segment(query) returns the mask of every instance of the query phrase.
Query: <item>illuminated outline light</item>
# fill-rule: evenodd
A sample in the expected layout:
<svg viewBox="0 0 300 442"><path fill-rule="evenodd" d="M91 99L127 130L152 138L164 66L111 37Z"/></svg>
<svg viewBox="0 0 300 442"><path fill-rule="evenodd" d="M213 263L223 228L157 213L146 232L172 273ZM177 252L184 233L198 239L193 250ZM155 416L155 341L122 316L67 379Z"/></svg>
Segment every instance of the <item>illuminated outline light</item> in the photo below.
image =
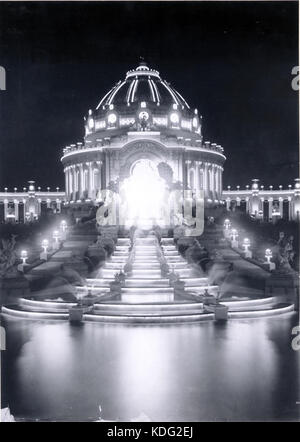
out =
<svg viewBox="0 0 300 442"><path fill-rule="evenodd" d="M134 84L132 94L130 101L133 102L134 102L134 98L138 84L138 80L136 79L134 82Z"/></svg>
<svg viewBox="0 0 300 442"><path fill-rule="evenodd" d="M106 103L110 105L112 101L116 94L126 82L124 81L118 86L117 86L111 95L108 100L108 103Z"/></svg>
<svg viewBox="0 0 300 442"><path fill-rule="evenodd" d="M153 101L156 102L156 100L154 90L152 85L150 79L148 79L148 83L150 88Z"/></svg>
<svg viewBox="0 0 300 442"><path fill-rule="evenodd" d="M133 87L136 80L133 80L130 84L129 88L127 92L126 100L127 104L130 102L130 98Z"/></svg>
<svg viewBox="0 0 300 442"><path fill-rule="evenodd" d="M156 95L156 100L159 105L160 103L160 96L156 85L154 81L152 80L150 80L150 82Z"/></svg>
<svg viewBox="0 0 300 442"><path fill-rule="evenodd" d="M166 88L173 98L176 104L180 104L176 96L173 92L171 88L166 84L162 81L161 80L161 84Z"/></svg>
<svg viewBox="0 0 300 442"><path fill-rule="evenodd" d="M107 94L103 97L96 108L96 110L98 110L104 101L114 90L117 86L115 86L109 90Z"/></svg>

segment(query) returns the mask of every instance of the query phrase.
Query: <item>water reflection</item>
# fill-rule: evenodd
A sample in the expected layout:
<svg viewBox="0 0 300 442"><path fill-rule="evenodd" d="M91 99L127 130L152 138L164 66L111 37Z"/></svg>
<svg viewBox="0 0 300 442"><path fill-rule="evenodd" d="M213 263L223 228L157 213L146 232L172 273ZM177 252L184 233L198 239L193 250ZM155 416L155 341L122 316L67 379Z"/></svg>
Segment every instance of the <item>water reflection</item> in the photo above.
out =
<svg viewBox="0 0 300 442"><path fill-rule="evenodd" d="M286 317L254 320L232 321L224 325L204 324L172 326L135 326L86 324L82 327L72 327L67 323L54 323L8 320L3 320L7 330L8 350L3 361L4 393L13 413L18 417L57 420L91 420L97 418L99 403L103 407L103 418L128 420L143 411L155 421L214 420L299 419L300 409L296 402L300 400L299 376L300 362L300 352L293 351L290 345L292 328L297 322L295 315Z"/></svg>

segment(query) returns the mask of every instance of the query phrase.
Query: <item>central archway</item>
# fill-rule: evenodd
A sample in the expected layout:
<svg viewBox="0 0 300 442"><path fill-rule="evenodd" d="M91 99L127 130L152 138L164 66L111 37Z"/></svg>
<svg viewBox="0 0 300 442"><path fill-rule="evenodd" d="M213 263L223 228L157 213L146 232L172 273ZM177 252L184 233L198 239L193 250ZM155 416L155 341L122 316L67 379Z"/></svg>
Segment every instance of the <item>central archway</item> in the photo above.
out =
<svg viewBox="0 0 300 442"><path fill-rule="evenodd" d="M160 176L156 165L149 159L144 158L136 161L131 165L130 172L130 176L123 181L120 188L122 204L122 215L126 226L136 225L142 228L149 228L154 224L163 225L163 206L164 196L166 189L166 183Z"/></svg>

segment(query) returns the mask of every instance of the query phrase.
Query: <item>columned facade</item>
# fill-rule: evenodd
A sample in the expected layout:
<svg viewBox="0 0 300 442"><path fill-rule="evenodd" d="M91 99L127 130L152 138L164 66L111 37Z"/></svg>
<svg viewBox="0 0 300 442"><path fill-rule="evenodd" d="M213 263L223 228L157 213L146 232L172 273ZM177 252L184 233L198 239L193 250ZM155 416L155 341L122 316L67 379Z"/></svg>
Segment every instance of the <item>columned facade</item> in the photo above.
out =
<svg viewBox="0 0 300 442"><path fill-rule="evenodd" d="M61 192L57 189L56 191L50 191L50 189L43 191L40 188L36 189L34 182L30 180L28 188L23 188L23 192L18 192L17 188L12 192L7 189L3 192L0 192L0 223L6 222L19 223L27 222L36 220L41 216L42 208L51 209L56 213L60 213L62 209L62 206L65 201L65 192Z"/></svg>
<svg viewBox="0 0 300 442"><path fill-rule="evenodd" d="M268 190L263 186L259 186L259 179L253 179L251 189L248 185L246 189L241 189L231 190L230 186L227 190L223 191L223 200L226 205L227 210L235 210L235 208L243 206L245 212L252 216L252 217L266 221L276 221L277 219L296 220L300 221L300 179L295 179L294 186L289 186L288 189L283 189L281 185L279 189L274 189L272 185Z"/></svg>

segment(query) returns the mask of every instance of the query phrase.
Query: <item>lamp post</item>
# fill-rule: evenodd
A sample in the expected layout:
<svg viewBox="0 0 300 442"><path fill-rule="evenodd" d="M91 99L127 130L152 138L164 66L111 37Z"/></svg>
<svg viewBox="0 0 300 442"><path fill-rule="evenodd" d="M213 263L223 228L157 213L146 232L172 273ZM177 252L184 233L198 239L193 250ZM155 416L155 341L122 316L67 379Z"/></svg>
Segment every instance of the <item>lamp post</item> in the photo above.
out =
<svg viewBox="0 0 300 442"><path fill-rule="evenodd" d="M230 231L231 223L229 219L225 219L224 224L224 229L223 234L224 232L224 237L227 239L229 239L230 235Z"/></svg>
<svg viewBox="0 0 300 442"><path fill-rule="evenodd" d="M243 243L244 253L244 257L247 258L252 258L252 253L249 249L249 248L251 244L250 240L248 239L250 238L244 238Z"/></svg>
<svg viewBox="0 0 300 442"><path fill-rule="evenodd" d="M22 263L17 266L19 267L17 267L20 272L24 273L25 266L28 264L26 262L28 258L28 252L26 250L22 250L20 254L20 257L22 261Z"/></svg>
<svg viewBox="0 0 300 442"><path fill-rule="evenodd" d="M269 270L274 270L275 268L275 263L271 262L272 256L273 256L272 251L272 250L268 248L268 249L265 250L265 255L266 261L267 262L263 263L269 267Z"/></svg>
<svg viewBox="0 0 300 442"><path fill-rule="evenodd" d="M58 230L55 230L53 233L53 240L54 238L53 249L55 250L59 249L59 239L60 235Z"/></svg>
<svg viewBox="0 0 300 442"><path fill-rule="evenodd" d="M49 246L49 241L46 239L44 239L41 244L43 251L40 255L40 259L42 260L46 260L47 262L48 255L47 250Z"/></svg>
<svg viewBox="0 0 300 442"><path fill-rule="evenodd" d="M231 232L231 247L234 248L238 248L238 233L237 229L232 229Z"/></svg>
<svg viewBox="0 0 300 442"><path fill-rule="evenodd" d="M61 240L64 241L66 240L67 230L67 222L64 220L62 220L60 224L61 236Z"/></svg>
<svg viewBox="0 0 300 442"><path fill-rule="evenodd" d="M27 258L28 260L28 252L26 250L22 250L20 254L21 259L23 264L25 265L26 263Z"/></svg>

